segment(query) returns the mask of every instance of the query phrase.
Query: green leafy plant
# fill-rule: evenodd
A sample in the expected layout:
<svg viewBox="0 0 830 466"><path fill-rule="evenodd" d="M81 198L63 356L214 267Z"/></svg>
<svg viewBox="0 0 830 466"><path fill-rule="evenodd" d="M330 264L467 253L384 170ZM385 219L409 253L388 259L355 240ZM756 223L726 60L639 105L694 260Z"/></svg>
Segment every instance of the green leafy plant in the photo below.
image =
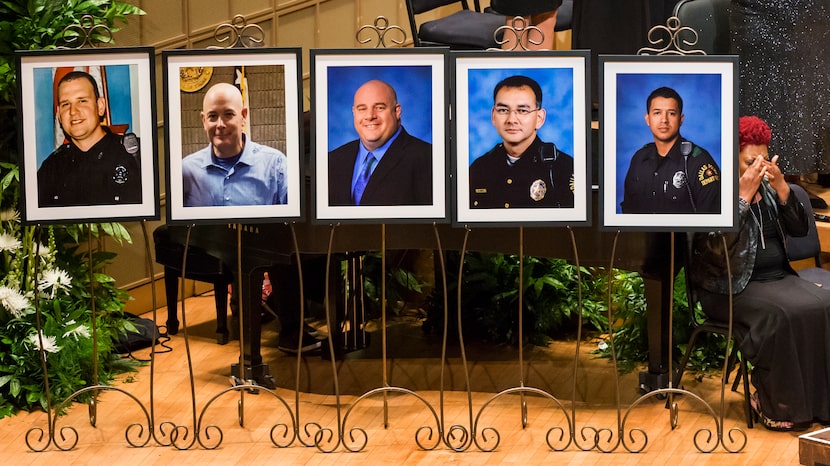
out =
<svg viewBox="0 0 830 466"><path fill-rule="evenodd" d="M616 309L614 315L617 320L613 332L619 370L624 373L629 372L648 359L647 322L647 314L641 278L632 281L633 288L621 282L624 289L618 291L615 295L621 298L627 296L628 301L636 301L637 304L622 306ZM690 310L687 300L685 282L685 273L682 269L676 277L674 285L673 316L673 337L674 347L672 353L674 363L678 364L685 350L694 327L693 320L698 323L706 319L699 305ZM690 357L688 372L693 372L698 379L710 374L722 368L726 342L722 336L707 333L700 336ZM611 347L605 338L606 343L594 352L609 359Z"/></svg>
<svg viewBox="0 0 830 466"><path fill-rule="evenodd" d="M130 368L113 353L112 340L117 334L136 330L121 316L128 295L116 287L113 278L102 272L115 254L93 250L86 242L88 237L109 236L120 242L131 240L127 231L118 223L39 227L20 225L18 206L20 198L17 142L18 138L17 103L15 99L15 50L50 49L60 44L65 27L80 24L82 16L91 15L93 24L102 24L117 32L116 23L125 22L128 15L143 14L140 9L128 3L108 0L2 0L0 4L0 407L0 417L11 415L21 409L46 408L46 392L40 354L46 354L52 400L62 400L79 389L95 382L108 383L114 374ZM97 310L93 321L92 302Z"/></svg>
<svg viewBox="0 0 830 466"><path fill-rule="evenodd" d="M612 331L619 371L623 373L630 372L648 360L647 310L643 279L638 273L616 269L609 276L608 269L600 267L577 267L562 259L526 257L524 261L523 283L524 329L525 343L544 345L553 338L574 333L579 310L578 294L581 277L582 315L586 330L600 337L598 347L593 352L600 357L611 358L608 320L609 282L613 321ZM466 254L463 272L461 308L465 337L499 343L518 344L518 290L519 262L516 256L473 252ZM679 362L693 327L690 312L686 300L684 276L682 270L675 281L674 304L674 360ZM725 340L717 335L706 335L696 346L689 363L689 371L701 377L722 368ZM447 253L447 259L450 335L456 335L458 253ZM443 324L443 290L436 288L426 302L428 317L424 323L424 331L439 332ZM698 305L693 311L698 322L705 318Z"/></svg>
<svg viewBox="0 0 830 466"><path fill-rule="evenodd" d="M81 24L81 18L88 14L94 19L94 23L106 25L113 33L118 31L117 23L126 23L128 15L140 15L145 13L139 8L125 2L106 0L3 0L0 4L0 101L5 103L13 102L15 85L14 60L14 50L53 49L63 41L64 30L69 26ZM106 39L98 33L94 33L93 40ZM75 36L71 31L67 36Z"/></svg>
<svg viewBox="0 0 830 466"><path fill-rule="evenodd" d="M417 296L422 294L424 283L416 277L415 273L403 264L408 251L404 251L396 253L388 253L386 269L386 300L388 308L395 314L399 313L407 304L418 300ZM382 258L379 251L367 252L363 257L363 292L369 306L369 315L372 319L380 315L380 306Z"/></svg>
<svg viewBox="0 0 830 466"><path fill-rule="evenodd" d="M113 373L126 369L113 354L112 342L118 333L130 330L126 321L121 318L127 294L116 287L112 278L100 272L115 254L103 252L78 253L79 245L66 246L70 240L66 230L58 226L43 228L39 230L19 225L19 216L15 210L2 210L0 214L0 358L0 416L13 414L16 410L47 406L41 358L41 349L45 352L53 400L62 400L80 388L93 383L95 375L93 368L97 357L99 382L109 382ZM91 303L94 298L96 310L94 326ZM97 343L93 342L93 327L97 335ZM44 242L35 236L45 236Z"/></svg>
<svg viewBox="0 0 830 466"><path fill-rule="evenodd" d="M465 335L491 342L518 344L519 258L512 255L473 252L465 255L461 299L462 319ZM522 303L524 310L523 326L524 343L547 344L551 338L573 329L578 315L578 269L563 259L524 257L522 278ZM590 321L599 324L607 320L601 315L606 306L599 301L591 301L593 269L581 268L583 288L583 314ZM447 262L449 307L448 312L455 316L457 312L457 272L460 258L457 253L447 253ZM440 329L442 322L443 290L437 287L428 301L428 318L424 329L430 331ZM452 317L449 321L454 328L456 319Z"/></svg>

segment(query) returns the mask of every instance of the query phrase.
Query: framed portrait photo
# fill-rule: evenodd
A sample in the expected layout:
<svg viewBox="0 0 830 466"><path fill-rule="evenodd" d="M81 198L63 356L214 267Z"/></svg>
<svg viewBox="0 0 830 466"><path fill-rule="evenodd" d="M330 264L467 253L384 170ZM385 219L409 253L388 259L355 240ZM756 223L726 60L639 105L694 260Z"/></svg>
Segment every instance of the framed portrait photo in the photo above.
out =
<svg viewBox="0 0 830 466"><path fill-rule="evenodd" d="M159 219L154 57L153 48L131 48L17 51L18 104L21 154L22 220L28 223L71 223Z"/></svg>
<svg viewBox="0 0 830 466"><path fill-rule="evenodd" d="M729 230L735 228L737 213L736 207L737 101L738 95L737 56L600 56L600 120L602 164L600 213L603 228L657 231L686 231Z"/></svg>
<svg viewBox="0 0 830 466"><path fill-rule="evenodd" d="M302 142L301 53L299 48L257 48L259 49L171 50L162 52L166 128L167 182L167 222L173 224L269 223L303 218Z"/></svg>
<svg viewBox="0 0 830 466"><path fill-rule="evenodd" d="M588 82L589 55L587 51L540 52L452 52L451 57L454 71L455 99L453 174L455 196L453 223L457 225L473 224L498 226L547 225L590 225L590 175L589 171L590 133Z"/></svg>
<svg viewBox="0 0 830 466"><path fill-rule="evenodd" d="M313 153L314 176L312 186L315 223L406 223L447 222L447 161L448 91L446 75L447 53L444 49L311 50Z"/></svg>

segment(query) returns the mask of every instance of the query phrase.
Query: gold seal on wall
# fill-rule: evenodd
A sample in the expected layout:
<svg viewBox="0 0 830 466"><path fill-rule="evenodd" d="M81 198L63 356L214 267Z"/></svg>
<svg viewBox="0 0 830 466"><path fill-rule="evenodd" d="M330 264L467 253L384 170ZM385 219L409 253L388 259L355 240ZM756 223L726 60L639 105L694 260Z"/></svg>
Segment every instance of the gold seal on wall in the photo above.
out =
<svg viewBox="0 0 830 466"><path fill-rule="evenodd" d="M212 67L182 67L180 70L180 87L183 92L195 92L203 88L209 81L212 75L213 69Z"/></svg>

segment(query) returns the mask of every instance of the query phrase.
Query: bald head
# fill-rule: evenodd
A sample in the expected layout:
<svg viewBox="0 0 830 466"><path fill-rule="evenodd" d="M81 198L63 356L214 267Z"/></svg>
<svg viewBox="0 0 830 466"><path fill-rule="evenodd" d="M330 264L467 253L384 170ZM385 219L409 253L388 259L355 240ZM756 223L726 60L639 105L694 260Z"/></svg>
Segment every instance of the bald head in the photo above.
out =
<svg viewBox="0 0 830 466"><path fill-rule="evenodd" d="M228 83L220 83L211 87L205 95L203 102L203 109L200 114L203 125L213 150L213 154L221 158L232 157L241 153L244 147L243 130L247 120L248 108L243 106L242 95L238 88Z"/></svg>
<svg viewBox="0 0 830 466"><path fill-rule="evenodd" d="M394 88L385 82L378 80L372 80L365 83L355 92L353 109L354 125L362 143L370 151L374 150L386 143L397 131L400 126L401 109Z"/></svg>

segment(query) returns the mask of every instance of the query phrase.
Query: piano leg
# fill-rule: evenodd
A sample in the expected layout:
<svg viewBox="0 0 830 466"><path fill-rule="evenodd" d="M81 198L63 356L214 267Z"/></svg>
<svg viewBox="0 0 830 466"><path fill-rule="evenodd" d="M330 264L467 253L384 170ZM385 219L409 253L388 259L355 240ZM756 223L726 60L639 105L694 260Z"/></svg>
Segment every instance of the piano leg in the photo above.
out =
<svg viewBox="0 0 830 466"><path fill-rule="evenodd" d="M669 346L669 335L672 330L669 312L672 296L670 276L677 274L683 266L684 249L686 246L685 233L675 233L674 251L672 251L671 233L663 232L659 233L648 233L646 237L648 244L642 272L647 306L647 325L649 356L648 371L639 373L639 387L644 392L668 387L671 376L669 372L669 360L671 353ZM671 258L674 253L675 260L672 268Z"/></svg>
<svg viewBox="0 0 830 466"><path fill-rule="evenodd" d="M670 380L670 375L668 371L668 359L669 355L668 344L669 321L668 316L669 291L668 280L658 280L644 276L644 284L647 307L647 329L649 356L648 363L648 371L639 373L639 387L643 393L667 387Z"/></svg>
<svg viewBox="0 0 830 466"><path fill-rule="evenodd" d="M243 338L243 345L239 363L231 365L231 375L246 381L252 381L256 384L272 390L277 386L270 373L268 365L262 363L261 346L261 311L262 279L265 268L255 268L249 273L243 273L239 280L242 304L241 319Z"/></svg>
<svg viewBox="0 0 830 466"><path fill-rule="evenodd" d="M167 304L167 321L166 319L167 333L170 335L174 335L178 334L179 322L177 314L178 302L178 282L179 272L171 267L164 267L164 276L165 292Z"/></svg>
<svg viewBox="0 0 830 466"><path fill-rule="evenodd" d="M230 333L227 320L228 298L228 287L230 283L226 282L216 282L214 285L214 294L217 313L217 327L216 331L217 335L217 342L224 345L230 340Z"/></svg>

